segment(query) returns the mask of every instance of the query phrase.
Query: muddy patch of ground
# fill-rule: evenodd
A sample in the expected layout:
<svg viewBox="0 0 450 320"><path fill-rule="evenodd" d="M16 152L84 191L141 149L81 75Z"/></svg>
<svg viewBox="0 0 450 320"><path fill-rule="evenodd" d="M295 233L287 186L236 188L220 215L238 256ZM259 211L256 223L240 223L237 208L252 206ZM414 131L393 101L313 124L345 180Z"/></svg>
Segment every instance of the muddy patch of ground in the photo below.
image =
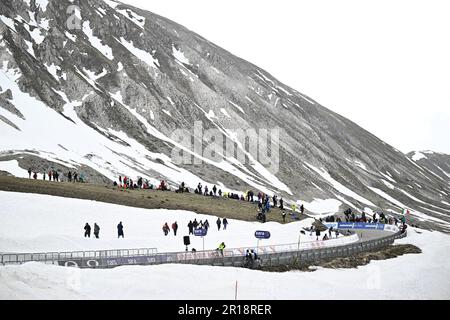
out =
<svg viewBox="0 0 450 320"><path fill-rule="evenodd" d="M318 266L319 267L334 269L343 268L354 268L366 265L375 260L383 260L392 259L405 254L418 254L422 253L421 249L411 244L406 244L402 245L392 245L380 250L364 252L348 257L329 259L310 263L285 265L281 266L264 267L260 270L270 272L287 272L295 270L305 271L309 272L316 271Z"/></svg>
<svg viewBox="0 0 450 320"><path fill-rule="evenodd" d="M22 179L0 175L0 190L5 191L40 194L97 201L140 208L153 209L185 210L195 212L199 214L212 215L233 219L247 221L256 221L257 207L257 202L253 203L221 197L214 197L197 195L193 193L178 193L171 191L145 190L134 190L124 189L107 185L84 183L54 182L30 179ZM282 211L278 208L273 208L267 218L268 222L278 222L282 223ZM296 221L287 215L286 221L291 222ZM304 219L308 217L303 215L299 215L300 219Z"/></svg>

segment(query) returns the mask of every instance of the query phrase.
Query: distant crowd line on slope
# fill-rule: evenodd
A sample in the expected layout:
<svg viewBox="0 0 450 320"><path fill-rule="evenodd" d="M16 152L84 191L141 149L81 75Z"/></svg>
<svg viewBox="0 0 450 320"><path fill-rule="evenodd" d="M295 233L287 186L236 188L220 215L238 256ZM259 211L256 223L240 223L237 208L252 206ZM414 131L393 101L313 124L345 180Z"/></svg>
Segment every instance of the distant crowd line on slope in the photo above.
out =
<svg viewBox="0 0 450 320"><path fill-rule="evenodd" d="M254 191L249 190L240 195L232 192L224 192L215 185L210 189L207 185L203 187L201 183L199 183L193 193L200 195L212 197L223 197L253 203L257 203L258 207L256 216L256 220L260 221L264 223L267 221L267 215L272 208L279 208L282 212L283 223L286 223L286 213L284 205L284 200L276 195L270 196L260 191L255 197ZM159 185L155 186L147 180L140 177L135 181L126 176L119 176L119 183L114 182L114 186L116 187L128 189L145 189L166 191L170 191L172 190L166 181L161 180ZM301 220L297 213L304 214L305 208L303 204L299 207L294 202L291 206L291 217L295 220ZM191 193L191 191L183 181L174 191L177 193Z"/></svg>
<svg viewBox="0 0 450 320"><path fill-rule="evenodd" d="M49 169L48 172L40 173L42 176L42 180L46 181L45 180L57 182L62 182L63 180L64 179L60 176L67 177L67 182L78 182L82 183L87 182L83 173L79 173L75 171L73 172L69 171L66 176L56 170ZM29 179L33 179L36 180L38 179L38 172L34 171L30 168L28 170L28 175Z"/></svg>

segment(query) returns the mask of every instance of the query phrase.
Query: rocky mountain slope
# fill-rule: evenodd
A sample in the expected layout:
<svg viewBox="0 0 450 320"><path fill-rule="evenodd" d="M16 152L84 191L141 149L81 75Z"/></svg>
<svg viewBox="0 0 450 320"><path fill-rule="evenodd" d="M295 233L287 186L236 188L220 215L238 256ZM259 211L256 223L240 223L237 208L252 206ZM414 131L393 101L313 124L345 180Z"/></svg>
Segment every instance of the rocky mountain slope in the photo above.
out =
<svg viewBox="0 0 450 320"><path fill-rule="evenodd" d="M235 56L174 22L149 12L113 1L89 0L1 0L0 12L0 172L13 166L44 171L52 167L65 172L72 168L83 171L90 181L105 182L116 180L118 175L142 176L154 182L166 178L172 186L184 181L192 188L199 183L220 185L223 189L243 191L250 189L279 194L289 201L300 201L313 213L328 214L349 206L360 211L366 208L400 214L403 208L409 208L416 222L429 227L443 229L450 228L450 178L439 173L421 161L415 161L347 119L327 109L305 95L281 83L264 70ZM239 130L253 130L264 138L264 129L269 131L269 139L261 139L258 145L266 156L251 151L252 140L240 140ZM223 139L237 150L228 154L218 149L212 152L208 129L215 129ZM177 161L176 154L184 156L184 161ZM450 173L448 166L440 168Z"/></svg>

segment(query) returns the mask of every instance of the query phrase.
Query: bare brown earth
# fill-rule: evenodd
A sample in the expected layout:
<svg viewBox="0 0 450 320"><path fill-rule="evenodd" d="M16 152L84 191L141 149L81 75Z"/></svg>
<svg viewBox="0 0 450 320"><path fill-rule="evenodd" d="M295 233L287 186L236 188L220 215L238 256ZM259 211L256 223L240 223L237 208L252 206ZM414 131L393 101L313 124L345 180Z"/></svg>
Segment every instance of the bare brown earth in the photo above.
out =
<svg viewBox="0 0 450 320"><path fill-rule="evenodd" d="M405 254L418 254L422 253L421 249L411 244L405 244L403 245L391 245L383 249L359 253L349 257L328 259L306 264L294 264L282 266L266 267L261 268L263 271L274 272L286 272L295 270L306 271L315 271L316 267L320 267L333 269L344 268L355 268L359 266L363 266L368 264L374 260L383 260L392 259Z"/></svg>
<svg viewBox="0 0 450 320"><path fill-rule="evenodd" d="M235 200L222 197L208 197L190 193L179 194L172 191L144 190L127 190L113 186L94 184L44 181L40 180L24 179L0 175L0 190L5 191L41 194L71 198L91 200L133 207L152 209L164 209L192 211L197 213L217 216L246 221L256 221L257 205L243 201ZM273 208L267 218L268 221L282 222L282 211L278 208ZM286 222L293 221L287 213ZM304 215L302 219L307 218Z"/></svg>

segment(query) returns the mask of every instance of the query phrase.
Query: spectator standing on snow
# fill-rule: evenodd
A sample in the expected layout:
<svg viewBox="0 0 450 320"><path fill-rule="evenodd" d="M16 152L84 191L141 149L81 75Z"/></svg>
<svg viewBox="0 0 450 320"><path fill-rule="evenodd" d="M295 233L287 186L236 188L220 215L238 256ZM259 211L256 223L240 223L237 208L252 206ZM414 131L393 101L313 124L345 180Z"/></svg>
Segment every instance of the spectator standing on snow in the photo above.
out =
<svg viewBox="0 0 450 320"><path fill-rule="evenodd" d="M205 228L207 232L210 226L208 220L205 220L204 224L204 228Z"/></svg>
<svg viewBox="0 0 450 320"><path fill-rule="evenodd" d="M195 218L193 224L194 230L196 230L199 224Z"/></svg>
<svg viewBox="0 0 450 320"><path fill-rule="evenodd" d="M99 236L100 228L95 222L94 224L94 234L95 238L97 238L98 240Z"/></svg>
<svg viewBox="0 0 450 320"><path fill-rule="evenodd" d="M304 214L304 205L302 204L300 208L301 214Z"/></svg>
<svg viewBox="0 0 450 320"><path fill-rule="evenodd" d="M71 182L72 182L72 174L69 170L68 177L68 181Z"/></svg>
<svg viewBox="0 0 450 320"><path fill-rule="evenodd" d="M174 232L174 236L176 236L178 228L178 226L177 222L174 222L172 225L172 229Z"/></svg>
<svg viewBox="0 0 450 320"><path fill-rule="evenodd" d="M117 227L118 231L118 238L122 237L123 239L124 237L123 226L122 222L120 222Z"/></svg>
<svg viewBox="0 0 450 320"><path fill-rule="evenodd" d="M189 235L194 234L194 228L192 220L188 223Z"/></svg>
<svg viewBox="0 0 450 320"><path fill-rule="evenodd" d="M37 174L38 173L34 172L33 177L34 180L38 179L37 178Z"/></svg>
<svg viewBox="0 0 450 320"><path fill-rule="evenodd" d="M31 168L28 169L29 179L31 179L31 176L32 172Z"/></svg>
<svg viewBox="0 0 450 320"><path fill-rule="evenodd" d="M85 232L84 236L86 237L84 238L89 237L90 239L91 229L91 228L89 224L87 222L84 228Z"/></svg>
<svg viewBox="0 0 450 320"><path fill-rule="evenodd" d="M225 216L223 219L223 222L224 230L226 230L228 223L227 219L226 218Z"/></svg>
<svg viewBox="0 0 450 320"><path fill-rule="evenodd" d="M218 218L216 222L216 223L218 227L218 231L220 231L221 225L222 223L220 218Z"/></svg>

